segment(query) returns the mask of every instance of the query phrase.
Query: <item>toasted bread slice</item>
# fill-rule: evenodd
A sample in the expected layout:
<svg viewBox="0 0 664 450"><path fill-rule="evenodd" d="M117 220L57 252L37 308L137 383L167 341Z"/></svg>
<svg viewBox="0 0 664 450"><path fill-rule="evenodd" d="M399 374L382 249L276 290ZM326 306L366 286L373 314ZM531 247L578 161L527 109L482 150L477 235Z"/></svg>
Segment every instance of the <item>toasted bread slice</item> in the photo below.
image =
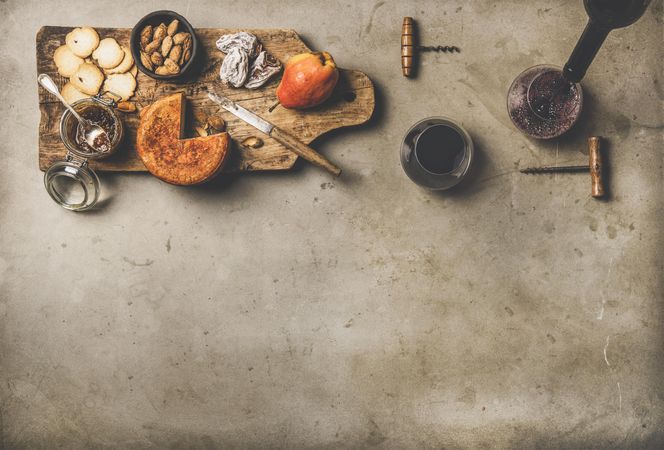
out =
<svg viewBox="0 0 664 450"><path fill-rule="evenodd" d="M212 178L219 172L228 156L230 143L228 133L223 133L189 139L181 139L184 127L185 97L183 93L176 93L160 99L142 111L137 136L136 146L138 154L148 171L161 180L176 185L192 185L202 183Z"/></svg>

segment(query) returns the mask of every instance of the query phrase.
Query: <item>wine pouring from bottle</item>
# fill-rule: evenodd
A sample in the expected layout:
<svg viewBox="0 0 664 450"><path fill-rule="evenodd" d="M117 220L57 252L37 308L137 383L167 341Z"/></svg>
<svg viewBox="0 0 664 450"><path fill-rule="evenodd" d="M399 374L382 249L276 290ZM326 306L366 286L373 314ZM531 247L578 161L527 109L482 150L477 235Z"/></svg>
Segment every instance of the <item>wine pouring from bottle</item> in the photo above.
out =
<svg viewBox="0 0 664 450"><path fill-rule="evenodd" d="M652 0L584 0L584 5L589 18L588 23L563 70L563 76L571 83L578 83L584 77L587 70L609 33L614 29L626 27L637 21L645 12Z"/></svg>
<svg viewBox="0 0 664 450"><path fill-rule="evenodd" d="M519 74L508 90L507 101L507 111L514 125L523 133L535 139L549 139L558 137L570 130L578 120L583 108L583 94L580 82L608 34L613 29L627 26L633 23L643 15L651 0L584 0L585 8L590 20L563 70L554 66L542 65L532 67Z"/></svg>

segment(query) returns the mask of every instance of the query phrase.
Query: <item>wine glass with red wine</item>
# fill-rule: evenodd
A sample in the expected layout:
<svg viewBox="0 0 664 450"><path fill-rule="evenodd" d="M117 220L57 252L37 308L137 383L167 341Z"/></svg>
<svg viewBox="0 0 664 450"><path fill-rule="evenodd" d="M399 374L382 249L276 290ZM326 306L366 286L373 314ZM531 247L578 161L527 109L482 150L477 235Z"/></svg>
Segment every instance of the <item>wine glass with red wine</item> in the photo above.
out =
<svg viewBox="0 0 664 450"><path fill-rule="evenodd" d="M651 0L584 0L585 9L589 17L588 24L563 69L548 65L533 66L521 73L510 86L507 97L507 109L512 122L524 134L537 139L548 139L558 137L572 128L580 116L583 105L583 95L580 82L610 31L633 24L643 15Z"/></svg>

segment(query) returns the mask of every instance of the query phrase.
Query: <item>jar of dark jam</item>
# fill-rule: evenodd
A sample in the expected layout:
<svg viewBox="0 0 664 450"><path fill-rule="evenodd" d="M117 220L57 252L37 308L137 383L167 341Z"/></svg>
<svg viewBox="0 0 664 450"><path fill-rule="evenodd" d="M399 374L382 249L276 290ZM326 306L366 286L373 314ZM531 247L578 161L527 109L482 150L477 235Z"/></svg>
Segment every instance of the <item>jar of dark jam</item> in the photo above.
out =
<svg viewBox="0 0 664 450"><path fill-rule="evenodd" d="M60 123L60 136L67 150L65 160L57 162L46 171L44 177L45 186L51 198L64 208L75 211L82 211L92 208L97 202L100 192L100 184L97 175L88 165L88 160L99 160L110 156L117 150L122 140L124 131L122 121L113 101L99 97L93 97L75 102L71 105L80 115L103 128L108 136L108 142L104 142L100 148L88 146L79 131L78 122L68 109L64 111Z"/></svg>

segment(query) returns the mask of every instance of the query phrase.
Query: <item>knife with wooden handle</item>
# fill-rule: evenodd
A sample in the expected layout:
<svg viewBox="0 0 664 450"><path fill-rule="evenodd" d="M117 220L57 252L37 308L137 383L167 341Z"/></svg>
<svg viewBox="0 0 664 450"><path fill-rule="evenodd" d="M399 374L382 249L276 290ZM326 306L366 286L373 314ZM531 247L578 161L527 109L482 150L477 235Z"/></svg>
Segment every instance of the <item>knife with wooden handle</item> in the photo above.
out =
<svg viewBox="0 0 664 450"><path fill-rule="evenodd" d="M324 169L336 176L340 175L341 169L310 147L299 140L298 138L266 121L260 117L229 99L225 97L209 91L208 97L223 108L257 129L271 137L301 157L315 165Z"/></svg>

